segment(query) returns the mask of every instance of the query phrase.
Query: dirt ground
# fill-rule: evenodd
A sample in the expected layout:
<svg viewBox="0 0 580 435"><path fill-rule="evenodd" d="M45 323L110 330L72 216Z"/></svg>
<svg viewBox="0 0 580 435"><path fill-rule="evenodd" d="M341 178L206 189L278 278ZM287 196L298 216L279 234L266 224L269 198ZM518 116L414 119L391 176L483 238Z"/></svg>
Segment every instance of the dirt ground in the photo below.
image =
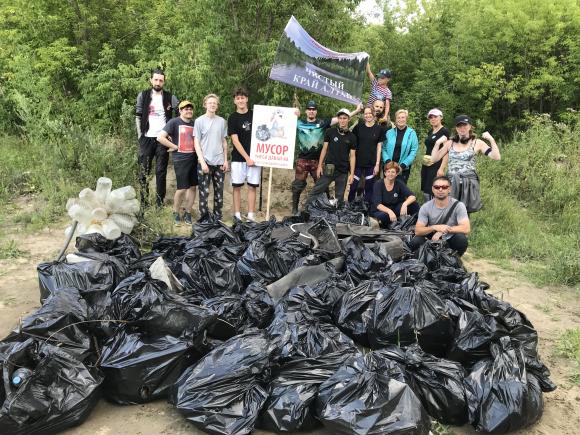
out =
<svg viewBox="0 0 580 435"><path fill-rule="evenodd" d="M516 433L544 435L579 433L580 421L580 388L570 380L573 362L557 356L555 350L557 339L564 330L578 326L580 317L580 306L578 293L574 289L559 287L538 288L525 280L515 272L501 268L485 260L476 259L468 252L464 258L468 270L479 272L481 278L492 286L490 292L507 301L526 314L538 331L540 339L540 354L543 361L552 371L552 379L558 386L557 391L544 395L545 406L544 414L538 424ZM8 241L14 240L22 255L17 258L0 260L0 337L8 334L17 324L19 320L39 308L39 294L36 267L40 262L54 260L64 240L63 232L66 222L31 234L7 220L0 229L0 246L5 246ZM122 407L102 400L84 424L64 432L70 435L90 434L103 435L195 434L200 433L164 401L143 405ZM288 174L275 170L273 180L273 214L280 217L289 211ZM225 194L224 218L228 216L231 205L231 195ZM450 429L457 434L466 434L474 432L468 427ZM34 207L34 201L21 201L17 207L26 209ZM264 210L266 192L264 187ZM259 215L263 220L264 212ZM256 431L260 435L266 432Z"/></svg>

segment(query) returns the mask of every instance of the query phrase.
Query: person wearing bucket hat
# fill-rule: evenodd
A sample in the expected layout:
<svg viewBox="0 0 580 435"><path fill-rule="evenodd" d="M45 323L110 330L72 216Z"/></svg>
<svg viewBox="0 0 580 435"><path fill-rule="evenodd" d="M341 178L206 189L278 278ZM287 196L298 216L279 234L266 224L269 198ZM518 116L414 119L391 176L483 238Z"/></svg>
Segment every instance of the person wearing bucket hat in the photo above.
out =
<svg viewBox="0 0 580 435"><path fill-rule="evenodd" d="M372 71L370 63L367 63L366 71L371 83L371 91L366 105L371 107L376 100L380 100L384 101L385 106L382 118L382 121L390 124L389 122L390 103L392 99L392 93L389 87L389 83L392 76L392 71L386 68L381 70L375 75Z"/></svg>
<svg viewBox="0 0 580 435"><path fill-rule="evenodd" d="M336 116L332 118L318 118L318 107L315 101L309 100L306 105L306 118L298 118L296 136L296 147L298 150L298 155L295 165L295 178L291 184L292 198L292 214L297 216L301 194L307 186L308 175L310 174L316 184L318 177L317 171L321 152L324 141L324 135L328 128L336 124L339 120ZM362 111L362 105L360 105L353 111L348 113L350 117ZM294 105L297 109L297 116L300 117L299 104L298 99L295 97Z"/></svg>
<svg viewBox="0 0 580 435"><path fill-rule="evenodd" d="M443 137L447 138L451 137L449 131L442 123L443 117L443 112L437 108L433 108L428 112L427 117L431 127L425 139L426 154L423 157L423 163L421 169L421 188L425 202L432 199L432 182L435 177L440 175L444 175L447 164L447 156L438 162L433 163L431 157L432 150L436 141Z"/></svg>
<svg viewBox="0 0 580 435"><path fill-rule="evenodd" d="M335 197L340 207L344 202L344 195L347 183L352 183L355 169L355 151L357 147L357 138L348 128L351 113L347 108L343 108L338 111L336 115L338 122L337 127L328 129L325 134L323 147L321 151L320 158L317 170L318 179L315 185L311 191L307 200L307 204L319 195L324 194L328 189L330 184L334 182L335 188Z"/></svg>
<svg viewBox="0 0 580 435"><path fill-rule="evenodd" d="M435 142L431 155L431 159L434 164L448 154L448 176L452 184L451 196L463 202L470 213L480 210L482 206L480 194L479 178L476 172L475 161L476 154L482 154L493 160L501 160L501 155L497 143L490 133L486 131L481 135L482 140L477 138L473 132L473 123L469 115L461 114L454 119L456 134L449 139L442 137Z"/></svg>
<svg viewBox="0 0 580 435"><path fill-rule="evenodd" d="M168 152L172 153L172 158L176 179L176 190L174 195L173 208L173 217L175 225L179 225L183 222L190 225L192 224L192 210L196 194L196 186L198 185L197 166L197 157L194 147L194 126L193 119L194 109L193 104L189 101L185 100L179 103L180 116L169 120L157 137L157 141L168 148ZM183 204L183 213L179 208Z"/></svg>

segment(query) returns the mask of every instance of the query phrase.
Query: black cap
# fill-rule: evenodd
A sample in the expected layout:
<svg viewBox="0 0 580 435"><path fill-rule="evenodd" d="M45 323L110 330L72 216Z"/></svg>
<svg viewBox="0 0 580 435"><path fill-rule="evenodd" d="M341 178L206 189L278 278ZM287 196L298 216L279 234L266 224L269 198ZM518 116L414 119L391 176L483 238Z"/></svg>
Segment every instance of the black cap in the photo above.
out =
<svg viewBox="0 0 580 435"><path fill-rule="evenodd" d="M386 68L381 70L377 73L377 77L380 78L390 78L392 77L392 73L388 68L387 70Z"/></svg>
<svg viewBox="0 0 580 435"><path fill-rule="evenodd" d="M472 125L472 122L470 118L466 115L460 115L455 118L455 123L456 127L458 124L467 124Z"/></svg>
<svg viewBox="0 0 580 435"><path fill-rule="evenodd" d="M316 109L317 109L317 105L316 105L315 101L311 100L309 100L306 106L307 109L311 108Z"/></svg>

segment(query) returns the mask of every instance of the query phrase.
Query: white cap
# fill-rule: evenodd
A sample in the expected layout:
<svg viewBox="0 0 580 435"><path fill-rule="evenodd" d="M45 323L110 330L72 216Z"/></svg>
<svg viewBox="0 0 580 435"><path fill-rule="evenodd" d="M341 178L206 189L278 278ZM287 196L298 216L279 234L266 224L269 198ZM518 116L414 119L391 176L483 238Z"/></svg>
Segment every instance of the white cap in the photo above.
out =
<svg viewBox="0 0 580 435"><path fill-rule="evenodd" d="M428 113L427 117L431 116L432 115L436 116L443 117L443 114L441 110L436 108L432 108Z"/></svg>
<svg viewBox="0 0 580 435"><path fill-rule="evenodd" d="M343 108L341 109L337 112L336 116L338 116L342 114L345 114L350 117L350 112L347 108Z"/></svg>

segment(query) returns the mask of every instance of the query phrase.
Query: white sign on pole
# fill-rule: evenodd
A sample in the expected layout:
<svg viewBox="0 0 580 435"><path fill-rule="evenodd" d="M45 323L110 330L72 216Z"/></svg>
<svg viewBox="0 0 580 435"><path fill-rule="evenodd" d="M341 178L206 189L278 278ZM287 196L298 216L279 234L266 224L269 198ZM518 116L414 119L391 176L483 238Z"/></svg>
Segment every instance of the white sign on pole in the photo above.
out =
<svg viewBox="0 0 580 435"><path fill-rule="evenodd" d="M297 123L296 109L292 108L260 105L254 105L253 110L251 149L250 156L257 166L287 169L293 169L294 159L295 140Z"/></svg>

